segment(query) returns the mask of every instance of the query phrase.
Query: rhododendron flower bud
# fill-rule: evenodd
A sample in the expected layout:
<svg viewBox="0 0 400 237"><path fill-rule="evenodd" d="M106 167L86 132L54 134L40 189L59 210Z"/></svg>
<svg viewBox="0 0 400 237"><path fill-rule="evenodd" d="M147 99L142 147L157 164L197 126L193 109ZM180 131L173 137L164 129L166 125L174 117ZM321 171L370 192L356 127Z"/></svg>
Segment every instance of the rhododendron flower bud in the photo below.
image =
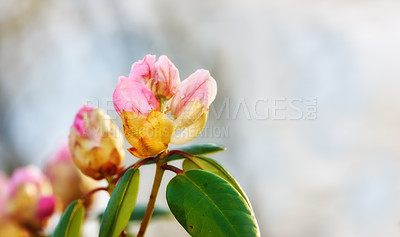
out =
<svg viewBox="0 0 400 237"><path fill-rule="evenodd" d="M161 56L155 63L155 56L147 55L143 60L133 64L129 77L120 77L118 84L114 92L113 100L115 109L121 117L124 125L124 132L128 141L133 147L128 149L132 154L140 158L144 158L157 155L166 150L170 142L176 144L182 144L190 141L199 135L206 123L210 104L212 103L216 96L217 88L216 81L211 77L209 72L205 70L198 70L181 83L179 77L179 72L166 56ZM170 112L173 120L166 115Z"/></svg>
<svg viewBox="0 0 400 237"><path fill-rule="evenodd" d="M140 158L143 158L159 154L166 149L173 133L173 125L171 120L164 114L159 111L159 103L151 91L142 83L123 77L121 77L114 93L113 99L115 108L122 118L125 135L128 141L133 147L128 149L131 153Z"/></svg>
<svg viewBox="0 0 400 237"><path fill-rule="evenodd" d="M46 165L44 171L51 183L53 188L54 194L58 196L61 200L65 209L72 201L73 201L79 198L83 195L91 190L95 187L95 181L87 176L83 175L74 164L71 153L69 148L68 143L64 143L59 149L56 153L51 156ZM91 204L89 202L85 204Z"/></svg>
<svg viewBox="0 0 400 237"><path fill-rule="evenodd" d="M44 227L48 219L56 210L56 198L53 196L51 184L47 178L37 167L31 165L26 167L18 168L12 175L8 183L6 194L6 206L5 210L7 217L11 218L24 225L34 229L40 229Z"/></svg>
<svg viewBox="0 0 400 237"><path fill-rule="evenodd" d="M181 83L176 93L168 105L168 109L171 111L171 115L175 118L174 124L176 132L182 130L177 136L173 137L171 142L175 144L182 144L190 141L199 135L205 125L207 120L209 107L216 97L217 89L216 81L212 78L207 70L200 69L198 70Z"/></svg>
<svg viewBox="0 0 400 237"><path fill-rule="evenodd" d="M155 62L155 55L146 55L143 60L137 62L133 64L129 77L129 79L135 80L140 82L146 85L153 93L156 98L160 99L169 100L175 93L177 88L180 83L179 72L177 69L168 58L168 57L164 55L160 56L157 62Z"/></svg>
<svg viewBox="0 0 400 237"><path fill-rule="evenodd" d="M123 138L119 129L107 114L101 110L93 107L84 106L78 111L73 124L70 129L69 142L70 150L75 163L84 174L98 180L117 174L121 170L121 165L124 159Z"/></svg>

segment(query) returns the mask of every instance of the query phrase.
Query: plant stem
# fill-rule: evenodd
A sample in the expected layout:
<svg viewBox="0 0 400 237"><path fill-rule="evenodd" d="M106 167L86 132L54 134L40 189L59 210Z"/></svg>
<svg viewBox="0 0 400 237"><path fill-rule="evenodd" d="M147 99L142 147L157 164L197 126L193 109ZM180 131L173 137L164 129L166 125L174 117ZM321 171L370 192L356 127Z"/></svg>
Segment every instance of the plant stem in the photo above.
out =
<svg viewBox="0 0 400 237"><path fill-rule="evenodd" d="M181 174L185 172L184 171L174 166L169 165L165 164L160 167L165 170L169 170L177 174Z"/></svg>
<svg viewBox="0 0 400 237"><path fill-rule="evenodd" d="M110 196L110 198L112 194L116 186L117 185L113 182L113 178L110 176L108 177L106 177L106 181L108 182L108 190L107 190Z"/></svg>
<svg viewBox="0 0 400 237"><path fill-rule="evenodd" d="M126 168L120 173L118 175L112 182L116 184L129 169L134 168L138 168L142 165L147 163L151 161L156 161L156 158L152 157L151 157L144 159L140 160L134 164L129 166Z"/></svg>
<svg viewBox="0 0 400 237"><path fill-rule="evenodd" d="M195 156L196 155L191 154L181 150L171 150L170 152L169 150L168 156L176 155L180 155L186 158L191 158Z"/></svg>
<svg viewBox="0 0 400 237"><path fill-rule="evenodd" d="M164 171L165 170L160 167L164 164L164 159L159 159L156 164L156 168L155 175L153 183L153 185L149 200L145 214L140 227L137 237L143 237L146 231L147 227L149 223L154 210L155 204L160 186L164 172Z"/></svg>
<svg viewBox="0 0 400 237"><path fill-rule="evenodd" d="M97 192L100 191L107 191L107 192L109 191L107 187L100 187L95 189L94 189L83 195L80 199L85 199Z"/></svg>

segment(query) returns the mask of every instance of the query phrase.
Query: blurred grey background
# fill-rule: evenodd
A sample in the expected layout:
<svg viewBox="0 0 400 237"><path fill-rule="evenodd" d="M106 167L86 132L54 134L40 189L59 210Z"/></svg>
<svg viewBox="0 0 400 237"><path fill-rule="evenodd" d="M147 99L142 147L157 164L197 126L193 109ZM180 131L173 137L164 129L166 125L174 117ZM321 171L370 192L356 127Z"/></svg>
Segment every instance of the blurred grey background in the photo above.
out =
<svg viewBox="0 0 400 237"><path fill-rule="evenodd" d="M0 169L10 173L16 166L30 163L43 165L47 157L66 139L75 114L83 103L90 103L104 109L122 126L112 107L112 95L119 75L128 75L132 63L143 58L145 54L167 55L179 69L182 80L199 68L209 69L218 84L218 95L211 112L205 133L191 143L216 142L228 146L228 151L213 156L228 168L243 186L253 204L263 236L276 237L387 237L400 236L400 108L397 101L400 97L400 2L395 0L333 1L251 0L247 1L207 0L203 1L151 0L126 1L80 0L0 0ZM149 236L188 236L173 220L168 225L155 220L150 227ZM294 119L289 118L293 111L286 104L293 99L297 100L296 104L305 114L309 100L316 111L310 119L305 116ZM145 202L150 189L152 169L146 167L142 177L142 189L139 200ZM279 116L274 116L276 99L284 105ZM157 205L166 206L162 190ZM128 154L125 162L131 163L135 160ZM177 232L167 231L172 224Z"/></svg>

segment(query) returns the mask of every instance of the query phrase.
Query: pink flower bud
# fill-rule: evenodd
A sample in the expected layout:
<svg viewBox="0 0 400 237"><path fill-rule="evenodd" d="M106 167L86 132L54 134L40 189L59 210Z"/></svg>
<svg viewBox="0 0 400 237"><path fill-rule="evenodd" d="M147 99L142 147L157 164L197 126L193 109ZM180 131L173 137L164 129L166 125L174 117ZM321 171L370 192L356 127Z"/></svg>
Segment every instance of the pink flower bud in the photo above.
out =
<svg viewBox="0 0 400 237"><path fill-rule="evenodd" d="M181 83L179 77L179 72L166 56L161 56L156 63L154 55L147 55L144 59L133 64L129 77L120 77L118 84L114 92L113 100L115 109L121 117L124 127L124 133L128 141L133 146L127 150L139 158L144 158L157 155L166 150L170 142L177 144L183 144L197 137L205 126L207 120L209 107L215 98L217 90L216 81L211 77L209 72L205 70L198 70ZM175 120L172 120L168 115L169 111ZM165 107L160 102L165 102Z"/></svg>
<svg viewBox="0 0 400 237"><path fill-rule="evenodd" d="M123 139L122 135L119 129L107 114L106 114L101 110L93 107L83 106L78 112L75 118L73 125L71 126L69 138L69 147L75 163L84 174L98 180L115 174L119 172L124 158Z"/></svg>
<svg viewBox="0 0 400 237"><path fill-rule="evenodd" d="M171 115L175 118L179 117L187 108L193 106L193 102L197 102L203 106L202 113L208 110L210 105L214 100L216 96L217 91L217 87L216 82L210 75L209 71L201 69L198 70L181 83L178 89L169 106L171 110ZM197 116L198 118L201 114Z"/></svg>
<svg viewBox="0 0 400 237"><path fill-rule="evenodd" d="M120 115L124 125L124 133L128 141L133 147L129 151L139 158L144 158L158 154L167 148L173 132L173 125L171 120L164 114L159 111L159 103L151 91L143 84L137 81L123 77L121 77L117 86L114 92L114 105L117 111Z"/></svg>
<svg viewBox="0 0 400 237"><path fill-rule="evenodd" d="M54 154L53 154L47 162L44 171L48 178L49 178L53 188L54 194L58 196L61 200L64 208L65 208L73 201L79 198L83 195L91 190L95 187L95 182L90 178L82 174L75 165L67 142L60 147L60 149Z"/></svg>
<svg viewBox="0 0 400 237"><path fill-rule="evenodd" d="M23 225L33 229L42 229L46 224L47 219L55 212L56 206L56 201L55 196L53 196L51 184L45 175L36 167L31 165L15 170L9 181L6 194L6 207L5 211L7 216L12 219Z"/></svg>
<svg viewBox="0 0 400 237"><path fill-rule="evenodd" d="M159 110L159 103L156 98L150 90L143 84L137 81L129 79L125 77L120 77L119 81L113 95L113 100L114 106L118 114L121 115L123 111L130 112L134 112L140 114L147 115L153 110Z"/></svg>
<svg viewBox="0 0 400 237"><path fill-rule="evenodd" d="M129 79L135 80L140 82L144 84L152 91L156 98L164 98L164 100L169 100L175 93L177 88L180 83L179 75L179 71L165 55L160 56L157 62L155 62L155 55L146 55L144 59L140 61L133 64L129 77Z"/></svg>

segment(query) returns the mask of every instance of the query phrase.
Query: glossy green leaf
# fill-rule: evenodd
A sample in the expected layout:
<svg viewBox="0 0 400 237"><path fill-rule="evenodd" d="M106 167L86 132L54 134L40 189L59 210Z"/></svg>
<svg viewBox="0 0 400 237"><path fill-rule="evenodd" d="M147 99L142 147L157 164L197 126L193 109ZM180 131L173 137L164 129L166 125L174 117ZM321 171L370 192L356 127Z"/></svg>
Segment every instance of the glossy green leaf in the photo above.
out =
<svg viewBox="0 0 400 237"><path fill-rule="evenodd" d="M129 221L132 212L135 206L136 201L138 193L139 185L139 170L135 169L129 169L124 175L118 183L114 191L113 192L103 216L100 228L100 237L115 237L119 236L126 226Z"/></svg>
<svg viewBox="0 0 400 237"><path fill-rule="evenodd" d="M60 220L52 236L55 237L74 237L79 236L81 227L84 220L85 210L84 206L83 205L83 200L79 200L72 202L65 211Z"/></svg>
<svg viewBox="0 0 400 237"><path fill-rule="evenodd" d="M226 149L226 147L213 143L207 143L203 144L197 144L189 146L184 147L179 150L181 150L191 154L198 155L216 153L216 152L225 151Z"/></svg>
<svg viewBox="0 0 400 237"><path fill-rule="evenodd" d="M247 236L245 237L259 236L259 229L254 215L244 199L241 195L230 183L218 176L210 172L201 170L190 170L174 177L169 183L167 187L167 199L170 209L178 221L188 232L192 236L198 237Z"/></svg>
<svg viewBox="0 0 400 237"><path fill-rule="evenodd" d="M247 196L236 179L226 170L223 166L213 159L207 157L201 156L197 156L192 158L184 160L182 166L184 170L200 169L203 170L208 171L217 175L229 182L241 195L246 201L251 209L251 205L249 201Z"/></svg>

